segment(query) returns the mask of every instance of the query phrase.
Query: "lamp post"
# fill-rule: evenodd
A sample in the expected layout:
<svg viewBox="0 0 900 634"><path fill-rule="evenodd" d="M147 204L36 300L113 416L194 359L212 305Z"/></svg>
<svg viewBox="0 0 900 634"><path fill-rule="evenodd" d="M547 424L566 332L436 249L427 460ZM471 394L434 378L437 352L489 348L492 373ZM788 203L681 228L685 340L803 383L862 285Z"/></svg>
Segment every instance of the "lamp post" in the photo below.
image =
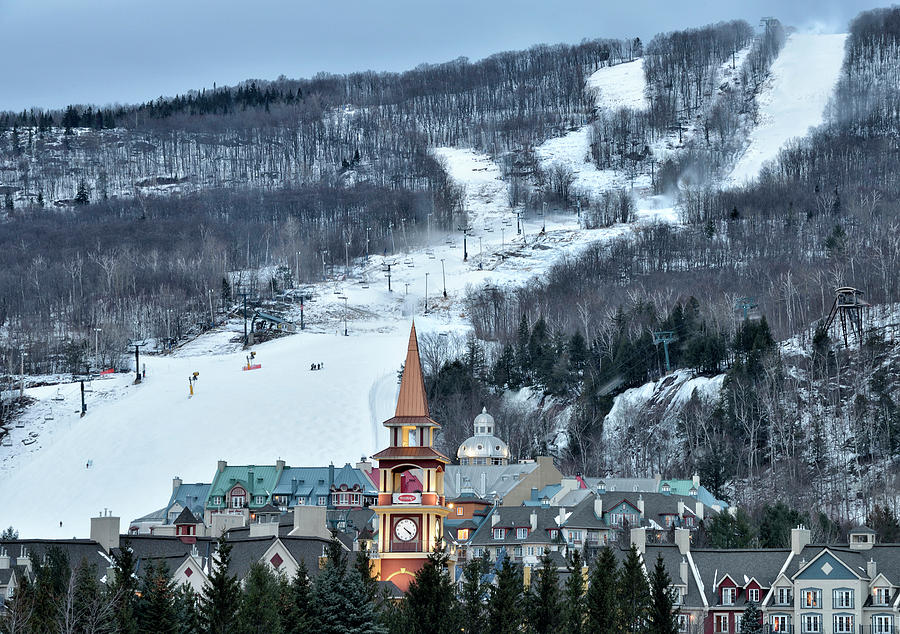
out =
<svg viewBox="0 0 900 634"><path fill-rule="evenodd" d="M297 278L297 282L298 288L301 284L300 265L300 258L301 252L297 250L296 264Z"/></svg>
<svg viewBox="0 0 900 634"><path fill-rule="evenodd" d="M95 333L95 359L99 367L100 362L99 357L99 333L103 330L96 326L94 329Z"/></svg>
<svg viewBox="0 0 900 634"><path fill-rule="evenodd" d="M458 227L458 230L462 232L463 238L463 262L467 261L467 243L466 241L468 233L468 226L464 227Z"/></svg>
<svg viewBox="0 0 900 634"><path fill-rule="evenodd" d="M368 263L369 259L369 235L370 227L366 227L366 263Z"/></svg>
<svg viewBox="0 0 900 634"><path fill-rule="evenodd" d="M324 280L327 277L326 272L326 266L325 257L328 252L327 250L323 250L322 253L322 257L323 277Z"/></svg>
<svg viewBox="0 0 900 634"><path fill-rule="evenodd" d="M427 301L428 297L428 278L429 274L427 271L425 274L425 295L424 310L424 314L427 315L428 313Z"/></svg>
<svg viewBox="0 0 900 634"><path fill-rule="evenodd" d="M350 244L349 239L345 244L345 259L346 273L349 277L349 248Z"/></svg>
<svg viewBox="0 0 900 634"><path fill-rule="evenodd" d="M441 258L442 271L443 287L443 297L445 298L447 297L446 284L445 267L445 263L444 265L445 259Z"/></svg>
<svg viewBox="0 0 900 634"><path fill-rule="evenodd" d="M546 228L545 219L546 214L547 204L545 201L542 205L542 210L541 214L542 218L542 229L541 234L545 233Z"/></svg>
<svg viewBox="0 0 900 634"><path fill-rule="evenodd" d="M20 387L19 396L21 400L24 395L24 384L25 380L24 369L24 360L28 353L21 347L20 362Z"/></svg>
<svg viewBox="0 0 900 634"><path fill-rule="evenodd" d="M348 310L348 297L344 296L343 299L345 305L344 310L344 336L348 336L347 318Z"/></svg>

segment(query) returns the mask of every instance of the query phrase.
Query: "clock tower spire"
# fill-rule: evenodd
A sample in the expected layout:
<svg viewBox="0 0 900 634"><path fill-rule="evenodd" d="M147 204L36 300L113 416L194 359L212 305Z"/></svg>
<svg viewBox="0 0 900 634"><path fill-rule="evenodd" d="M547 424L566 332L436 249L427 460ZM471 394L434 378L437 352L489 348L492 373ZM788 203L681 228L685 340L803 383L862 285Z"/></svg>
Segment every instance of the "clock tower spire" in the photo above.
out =
<svg viewBox="0 0 900 634"><path fill-rule="evenodd" d="M417 571L423 567L429 554L443 534L443 523L449 512L444 495L444 469L451 460L433 447L434 433L441 426L431 419L418 349L415 326L413 322L394 416L383 423L390 431L390 446L373 456L378 460L379 476L378 504L372 509L376 512L378 523L378 551L375 566L380 580L391 581L405 592ZM451 572L455 562L451 559Z"/></svg>

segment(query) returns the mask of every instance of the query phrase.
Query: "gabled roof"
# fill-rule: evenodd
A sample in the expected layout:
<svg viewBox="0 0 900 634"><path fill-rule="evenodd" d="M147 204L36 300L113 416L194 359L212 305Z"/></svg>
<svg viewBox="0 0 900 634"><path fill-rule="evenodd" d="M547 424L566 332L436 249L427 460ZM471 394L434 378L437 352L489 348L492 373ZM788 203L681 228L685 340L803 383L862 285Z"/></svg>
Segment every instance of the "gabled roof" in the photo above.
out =
<svg viewBox="0 0 900 634"><path fill-rule="evenodd" d="M204 505L208 497L211 483L182 483L178 488L173 491L165 510L167 512L176 503L185 508L189 508L194 515L199 517L203 515Z"/></svg>
<svg viewBox="0 0 900 634"><path fill-rule="evenodd" d="M703 583L709 605L719 605L717 593L718 585L725 576L730 577L738 587L744 587L752 575L764 589L773 585L790 553L790 549L691 549L691 556ZM736 605L743 605L747 598L742 595Z"/></svg>
<svg viewBox="0 0 900 634"><path fill-rule="evenodd" d="M394 417L413 417L430 418L429 410L417 342L415 326L414 321L411 327L406 359L401 380L401 384Z"/></svg>
<svg viewBox="0 0 900 634"><path fill-rule="evenodd" d="M194 525L202 523L201 521L196 518L189 508L185 507L179 515L173 522L174 525Z"/></svg>
<svg viewBox="0 0 900 634"><path fill-rule="evenodd" d="M248 504L252 509L255 505L254 498L263 495L268 502L270 492L274 489L280 472L279 467L272 465L226 465L221 472L217 471L209 490L208 499L214 496L225 496L235 485L239 484L246 489L249 497Z"/></svg>
<svg viewBox="0 0 900 634"><path fill-rule="evenodd" d="M450 500L466 489L470 489L479 496L486 497L495 492L502 499L511 490L518 485L523 477L537 469L539 465L535 462L504 465L447 465L445 473L444 482L446 495ZM482 490L482 474L484 478L484 486Z"/></svg>

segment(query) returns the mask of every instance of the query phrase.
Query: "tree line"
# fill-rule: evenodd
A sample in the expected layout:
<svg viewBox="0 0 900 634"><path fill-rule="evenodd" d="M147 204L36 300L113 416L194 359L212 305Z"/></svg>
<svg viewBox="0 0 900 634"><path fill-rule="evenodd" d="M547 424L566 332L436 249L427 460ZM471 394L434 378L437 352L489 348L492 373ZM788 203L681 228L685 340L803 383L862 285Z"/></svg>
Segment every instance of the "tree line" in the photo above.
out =
<svg viewBox="0 0 900 634"><path fill-rule="evenodd" d="M605 547L590 565L576 549L566 559L566 572L562 575L546 550L539 566L530 569L530 584L524 584L523 569L506 558L494 563L482 558L464 563L459 584L450 578L446 548L439 546L431 554L400 601L381 591L366 551L359 551L352 562L336 539L328 546L325 566L312 580L303 562L292 579L260 563L252 564L243 584L229 571L231 546L221 539L207 583L199 595L187 583L175 588L164 561L143 560L139 577L133 572L137 563L127 545L113 555L113 573L108 584L99 583L96 570L84 561L72 567L62 549L50 548L44 561L32 556L34 581L26 579L6 605L6 612L0 616L0 631L5 634L50 633L156 632L169 634L242 633L292 634L309 632L375 634L425 632L478 634L516 632L584 634L615 631L632 634L676 634L676 596L662 558L647 563L648 579L638 552L633 547L621 558Z"/></svg>

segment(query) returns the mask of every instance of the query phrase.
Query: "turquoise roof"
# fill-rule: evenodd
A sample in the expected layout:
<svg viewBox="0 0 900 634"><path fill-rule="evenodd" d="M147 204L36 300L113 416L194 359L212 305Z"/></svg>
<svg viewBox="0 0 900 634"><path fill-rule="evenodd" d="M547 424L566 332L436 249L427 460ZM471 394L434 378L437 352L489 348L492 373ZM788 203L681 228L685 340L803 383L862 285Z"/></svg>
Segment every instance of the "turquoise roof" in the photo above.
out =
<svg viewBox="0 0 900 634"><path fill-rule="evenodd" d="M275 466L242 465L238 466L227 465L221 472L217 470L210 487L206 506L214 508L224 506L224 496L238 483L248 491L248 508L260 508L271 501L271 496L281 470ZM223 502L218 505L212 503L212 498L216 496L223 496ZM263 503L256 503L256 496L263 496ZM252 472L252 481L250 477Z"/></svg>
<svg viewBox="0 0 900 634"><path fill-rule="evenodd" d="M685 480L679 479L662 479L659 484L658 492L663 493L663 485L668 484L670 488L669 493L676 495L691 496L691 489L696 487L692 479ZM707 507L712 507L716 505L723 509L727 509L729 505L726 501L718 500L702 485L697 488L697 493L696 498Z"/></svg>
<svg viewBox="0 0 900 634"><path fill-rule="evenodd" d="M329 495L329 467L285 467L272 493L279 496L290 496L288 506L293 506L299 503L316 505L319 497ZM365 495L374 496L378 494L372 484L363 472L347 463L342 468L335 467L333 472L334 486L336 490L345 485L348 491L356 488Z"/></svg>

